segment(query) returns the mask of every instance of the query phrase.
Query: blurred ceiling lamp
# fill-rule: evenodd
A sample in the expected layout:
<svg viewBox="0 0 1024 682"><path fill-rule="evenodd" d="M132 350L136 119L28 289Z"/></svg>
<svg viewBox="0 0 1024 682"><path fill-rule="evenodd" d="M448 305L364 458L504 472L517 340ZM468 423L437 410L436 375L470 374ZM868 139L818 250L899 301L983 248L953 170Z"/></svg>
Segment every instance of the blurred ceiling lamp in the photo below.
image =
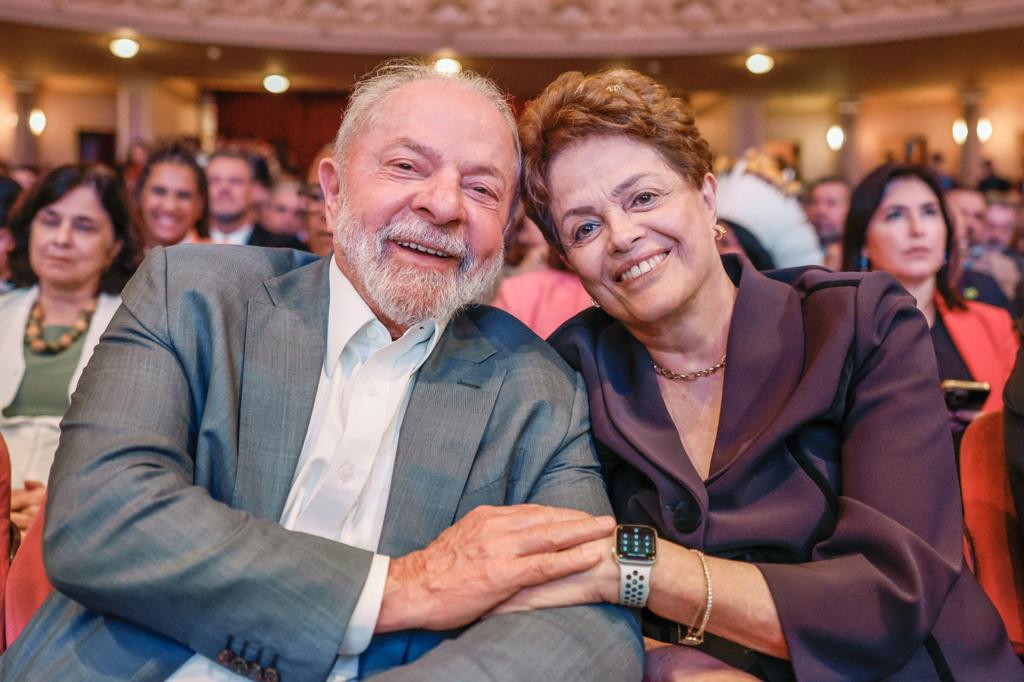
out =
<svg viewBox="0 0 1024 682"><path fill-rule="evenodd" d="M990 119L982 117L978 119L976 129L979 140L983 143L988 141L991 137L993 132L993 126Z"/></svg>
<svg viewBox="0 0 1024 682"><path fill-rule="evenodd" d="M748 70L752 73L758 75L767 73L773 69L774 65L774 59L770 56L762 52L754 52L748 56L745 63Z"/></svg>
<svg viewBox="0 0 1024 682"><path fill-rule="evenodd" d="M279 74L269 74L263 80L263 87L268 91L275 94L279 94L287 91L290 86L290 81L286 76Z"/></svg>
<svg viewBox="0 0 1024 682"><path fill-rule="evenodd" d="M443 57L435 60L433 67L438 73L446 75L454 75L460 73L462 70L462 64L456 59L449 57Z"/></svg>
<svg viewBox="0 0 1024 682"><path fill-rule="evenodd" d="M843 128L839 125L831 125L827 131L826 136L826 142L831 151L837 152L843 147L845 140L845 134Z"/></svg>
<svg viewBox="0 0 1024 682"><path fill-rule="evenodd" d="M34 135L39 136L43 133L46 127L47 121L46 114L40 109L36 108L31 110L28 121L28 125L30 130Z"/></svg>
<svg viewBox="0 0 1024 682"><path fill-rule="evenodd" d="M952 135L954 140L957 145L963 145L968 137L968 132L969 132L966 120L962 118L959 118L954 121L952 128Z"/></svg>
<svg viewBox="0 0 1024 682"><path fill-rule="evenodd" d="M109 44L109 48L112 54L123 59L130 59L136 56L140 49L140 44L136 39L128 37L120 37L112 40Z"/></svg>

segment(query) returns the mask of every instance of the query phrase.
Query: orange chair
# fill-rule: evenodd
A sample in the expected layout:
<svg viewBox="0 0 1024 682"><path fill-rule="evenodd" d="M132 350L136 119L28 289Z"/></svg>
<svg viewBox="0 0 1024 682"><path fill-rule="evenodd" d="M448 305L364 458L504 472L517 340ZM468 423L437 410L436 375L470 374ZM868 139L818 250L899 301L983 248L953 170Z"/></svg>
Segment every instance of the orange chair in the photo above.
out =
<svg viewBox="0 0 1024 682"><path fill-rule="evenodd" d="M40 510L23 537L21 545L10 566L7 578L5 606L3 616L5 634L7 647L11 644L24 628L52 589L43 565L42 540L45 512L45 505Z"/></svg>
<svg viewBox="0 0 1024 682"><path fill-rule="evenodd" d="M10 461L8 449L2 435L0 435L0 613L4 613L4 593L8 568L8 563L11 550L12 536L10 518L11 486ZM5 649L4 624L0 621L0 654Z"/></svg>
<svg viewBox="0 0 1024 682"><path fill-rule="evenodd" d="M1003 412L994 412L980 416L965 431L960 450L960 470L966 538L965 557L982 587L1000 613L1015 651L1024 655L1024 543L1009 485L1005 459Z"/></svg>

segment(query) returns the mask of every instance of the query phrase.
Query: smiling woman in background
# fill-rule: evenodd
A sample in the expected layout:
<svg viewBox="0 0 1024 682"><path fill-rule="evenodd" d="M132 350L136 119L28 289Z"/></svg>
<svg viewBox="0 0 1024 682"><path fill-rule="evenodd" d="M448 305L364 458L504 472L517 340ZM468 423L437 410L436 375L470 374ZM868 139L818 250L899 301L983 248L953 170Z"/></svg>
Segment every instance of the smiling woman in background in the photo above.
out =
<svg viewBox="0 0 1024 682"><path fill-rule="evenodd" d="M48 173L30 192L10 222L14 245L9 258L12 279L17 288L0 297L0 356L3 360L0 375L0 429L10 448L12 473L12 517L23 530L30 524L46 492L44 487L59 437L59 424L83 369L102 333L120 303L119 293L138 264L138 248L133 237L133 225L122 184L111 170L97 166L62 166Z"/></svg>
<svg viewBox="0 0 1024 682"><path fill-rule="evenodd" d="M565 73L527 106L521 121L526 209L601 308L589 308L565 324L550 340L587 385L592 425L620 530L592 544L601 561L590 571L522 592L500 611L603 600L646 608L642 620L648 638L648 679L681 679L703 672L805 680L1020 678L1023 672L994 609L963 564L956 473L926 325L910 297L886 274L832 273L815 267L760 274L744 258L716 253L717 199L710 152L685 104L647 76L626 69L593 74Z"/></svg>
<svg viewBox="0 0 1024 682"><path fill-rule="evenodd" d="M135 193L136 204L141 218L140 224L146 250L156 246L168 246L183 242L195 243L207 239L208 197L206 177L190 148L179 143L171 143L157 148L150 154L138 176Z"/></svg>

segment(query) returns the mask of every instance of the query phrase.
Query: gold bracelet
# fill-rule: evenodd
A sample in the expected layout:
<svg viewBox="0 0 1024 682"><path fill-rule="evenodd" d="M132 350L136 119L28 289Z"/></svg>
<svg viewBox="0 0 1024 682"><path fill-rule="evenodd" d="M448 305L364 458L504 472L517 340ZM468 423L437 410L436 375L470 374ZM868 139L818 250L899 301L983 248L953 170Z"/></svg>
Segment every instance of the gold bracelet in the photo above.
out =
<svg viewBox="0 0 1024 682"><path fill-rule="evenodd" d="M702 615L699 611L694 620L694 624L689 627L686 634L680 641L680 643L688 646L698 646L703 643L705 630L710 619L711 612L713 601L713 592L710 571L704 553L699 550L690 550L696 553L701 563L703 571L706 589L706 600Z"/></svg>

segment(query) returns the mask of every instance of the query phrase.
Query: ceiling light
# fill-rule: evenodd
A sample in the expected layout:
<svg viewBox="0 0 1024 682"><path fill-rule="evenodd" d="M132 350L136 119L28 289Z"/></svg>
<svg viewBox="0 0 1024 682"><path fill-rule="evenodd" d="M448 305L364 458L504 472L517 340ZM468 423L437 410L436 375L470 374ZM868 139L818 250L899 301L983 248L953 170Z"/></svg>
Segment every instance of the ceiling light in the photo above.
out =
<svg viewBox="0 0 1024 682"><path fill-rule="evenodd" d="M434 63L434 68L438 73L446 75L454 75L462 71L462 64L454 58L445 57L436 60Z"/></svg>
<svg viewBox="0 0 1024 682"><path fill-rule="evenodd" d="M111 40L109 47L111 53L120 58L125 59L130 59L136 56L140 49L140 45L138 41L132 38L126 37L122 37Z"/></svg>
<svg viewBox="0 0 1024 682"><path fill-rule="evenodd" d="M993 132L993 126L990 119L982 117L978 119L976 129L979 140L983 143L988 141L991 137Z"/></svg>
<svg viewBox="0 0 1024 682"><path fill-rule="evenodd" d="M40 109L36 108L31 110L28 121L29 129L34 135L39 136L44 132L47 123L46 114Z"/></svg>
<svg viewBox="0 0 1024 682"><path fill-rule="evenodd" d="M751 73L759 75L766 73L772 70L774 66L774 59L770 56L761 52L753 52L746 60L746 67Z"/></svg>
<svg viewBox="0 0 1024 682"><path fill-rule="evenodd" d="M263 80L263 87L268 91L272 93L277 94L287 91L290 86L290 80L282 74L269 74Z"/></svg>
<svg viewBox="0 0 1024 682"><path fill-rule="evenodd" d="M952 128L952 135L954 140L957 145L963 145L968 137L968 132L969 132L966 120L962 118L959 118L954 121Z"/></svg>
<svg viewBox="0 0 1024 682"><path fill-rule="evenodd" d="M842 148L845 141L845 134L843 128L839 125L833 125L827 130L826 137L826 141L829 148L833 151L838 151Z"/></svg>

